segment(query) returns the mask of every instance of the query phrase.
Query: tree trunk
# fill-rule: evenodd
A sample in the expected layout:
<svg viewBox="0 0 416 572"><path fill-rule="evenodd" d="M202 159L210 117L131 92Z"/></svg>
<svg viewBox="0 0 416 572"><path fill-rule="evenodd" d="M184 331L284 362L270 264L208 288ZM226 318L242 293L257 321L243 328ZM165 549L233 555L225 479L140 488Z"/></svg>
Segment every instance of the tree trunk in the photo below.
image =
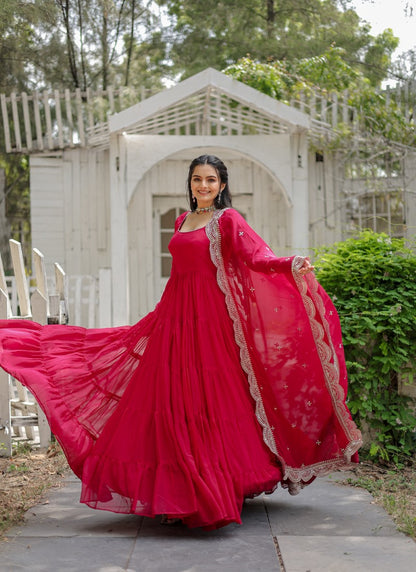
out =
<svg viewBox="0 0 416 572"><path fill-rule="evenodd" d="M131 21L130 34L128 50L125 79L125 86L129 86L129 77L130 69L132 54L134 43L134 32L135 10L135 4L136 4L135 0L132 0L131 17Z"/></svg>
<svg viewBox="0 0 416 572"><path fill-rule="evenodd" d="M276 14L275 9L275 5L274 0L267 0L267 34L268 38L272 38L275 21L275 16Z"/></svg>

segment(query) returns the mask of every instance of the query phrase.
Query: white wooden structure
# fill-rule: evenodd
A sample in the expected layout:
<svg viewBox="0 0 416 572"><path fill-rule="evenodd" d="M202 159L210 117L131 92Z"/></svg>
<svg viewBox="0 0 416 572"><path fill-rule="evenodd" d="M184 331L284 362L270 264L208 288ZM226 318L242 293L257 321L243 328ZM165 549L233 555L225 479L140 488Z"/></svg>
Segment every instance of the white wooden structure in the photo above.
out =
<svg viewBox="0 0 416 572"><path fill-rule="evenodd" d="M33 252L36 284L36 288L30 298L28 284L26 278L21 246L17 241L10 240L10 247L18 293L19 315L13 315L12 308L7 291L7 285L1 257L0 258L0 319L26 319L33 320L41 324L63 324L67 322L67 306L65 294L65 274L59 264L55 264L55 294L49 295L48 290L43 253L34 248ZM39 443L42 448L47 447L50 441L51 433L44 413L38 406L30 392L18 381L13 378L0 368L0 456L10 456L12 452L12 439L13 435L33 441L35 438L34 427L38 428Z"/></svg>
<svg viewBox="0 0 416 572"><path fill-rule="evenodd" d="M187 206L185 183L189 163L196 155L207 152L219 155L229 166L234 204L277 252L284 254L292 251L307 252L309 247L308 166L308 133L312 125L308 116L214 70L208 69L168 90L160 93L110 117L108 128L96 133L88 148L66 149L51 156L31 154L32 240L53 260L61 260L69 275L106 273L107 285L112 291L111 315L106 323L116 325L135 321L150 310L158 299L169 270L167 242L172 230L175 216Z"/></svg>
<svg viewBox="0 0 416 572"><path fill-rule="evenodd" d="M80 318L82 325L106 326L132 323L152 309L167 279L170 262L167 244L172 233L174 219L187 205L185 182L189 162L197 155L208 152L219 155L229 167L234 206L242 212L250 223L280 255L292 253L310 254L312 247L344 239L351 228L367 226L399 235L416 232L416 161L414 149L394 147L394 160L403 166L399 173L366 169L364 176L355 161L361 150L348 149L343 153L320 153L321 139L330 139L339 122L350 121L359 133L358 114L348 103L347 93L341 102L330 94L310 94L285 105L215 70L208 69L169 89L124 109L112 92L100 95L59 93L1 98L2 114L8 151L30 152L32 241L47 254L46 267L50 268L53 260L61 261L69 276L92 276L98 280L100 305L95 314Z"/></svg>

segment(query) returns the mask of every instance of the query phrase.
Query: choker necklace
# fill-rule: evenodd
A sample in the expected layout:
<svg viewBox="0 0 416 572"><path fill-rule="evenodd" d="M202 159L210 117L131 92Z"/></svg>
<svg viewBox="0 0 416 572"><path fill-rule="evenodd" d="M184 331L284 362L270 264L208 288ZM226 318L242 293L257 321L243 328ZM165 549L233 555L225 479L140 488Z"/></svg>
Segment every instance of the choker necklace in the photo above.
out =
<svg viewBox="0 0 416 572"><path fill-rule="evenodd" d="M194 212L196 212L196 214L201 214L207 212L211 212L216 210L216 208L214 205L210 205L212 206L201 208L196 208Z"/></svg>

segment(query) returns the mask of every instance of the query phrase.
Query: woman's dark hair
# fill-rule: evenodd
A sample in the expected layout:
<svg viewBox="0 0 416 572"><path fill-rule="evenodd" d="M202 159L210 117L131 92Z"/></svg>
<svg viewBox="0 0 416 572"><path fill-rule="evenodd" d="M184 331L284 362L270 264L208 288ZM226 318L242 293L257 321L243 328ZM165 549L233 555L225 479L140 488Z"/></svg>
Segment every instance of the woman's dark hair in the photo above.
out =
<svg viewBox="0 0 416 572"><path fill-rule="evenodd" d="M201 155L193 160L190 165L188 174L187 185L188 197L191 210L194 211L197 207L196 201L192 200L191 179L196 166L203 165L211 165L216 171L220 179L220 183L225 185L225 186L219 195L215 199L214 204L217 209L222 209L232 206L231 197L228 181L228 173L227 168L223 162L217 157L213 155Z"/></svg>

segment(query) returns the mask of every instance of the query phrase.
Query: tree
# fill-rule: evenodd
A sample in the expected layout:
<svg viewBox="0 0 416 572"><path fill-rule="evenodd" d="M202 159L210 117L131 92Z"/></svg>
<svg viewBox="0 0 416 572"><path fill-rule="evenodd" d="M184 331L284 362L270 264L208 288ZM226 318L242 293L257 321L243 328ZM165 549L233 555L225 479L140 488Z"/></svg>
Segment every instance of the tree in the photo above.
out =
<svg viewBox="0 0 416 572"><path fill-rule="evenodd" d="M143 66L142 73L146 72L147 59L161 61L160 52L165 57L163 42L161 38L159 17L151 0L36 0L32 2L20 2L13 0L7 3L3 2L0 7L0 77L3 92L26 89L56 87L80 88L85 91L88 87L105 89L111 84L129 85L133 76L131 72L132 67L138 68L139 63L134 61L137 55ZM153 66L152 74L159 78L164 70Z"/></svg>
<svg viewBox="0 0 416 572"><path fill-rule="evenodd" d="M50 0L35 0L31 2L21 2L17 0L11 0L7 2L0 2L0 92L9 92L13 90L24 90L30 83L31 66L28 65L36 51L36 40L35 27L40 21L47 22L50 17Z"/></svg>
<svg viewBox="0 0 416 572"><path fill-rule="evenodd" d="M348 104L356 110L357 116L363 135L374 136L380 139L385 148L385 140L395 141L407 145L415 145L415 134L414 125L401 110L393 97L389 99L372 84L370 79L365 76L360 65L352 66L345 61L345 52L340 48L332 47L319 56L289 61L279 61L272 63L260 63L248 58L244 58L225 69L225 73L270 96L288 103L293 99L298 99L300 95L317 92L327 97L331 92L337 94L340 101L344 96L344 90L348 89ZM349 123L337 125L341 144L348 145L348 136L354 137L354 126ZM337 139L333 139L333 145L337 145Z"/></svg>
<svg viewBox="0 0 416 572"><path fill-rule="evenodd" d="M170 55L176 70L186 76L210 66L221 69L248 55L255 60L265 62L299 59L320 55L332 45L344 48L351 62L361 61L363 65L379 66L385 56L389 58L391 47L388 34L377 39L370 35L368 24L361 24L360 19L354 10L348 8L348 3L335 0L224 0L218 3L211 0L164 0L172 20ZM365 56L371 47L372 51L367 62Z"/></svg>

